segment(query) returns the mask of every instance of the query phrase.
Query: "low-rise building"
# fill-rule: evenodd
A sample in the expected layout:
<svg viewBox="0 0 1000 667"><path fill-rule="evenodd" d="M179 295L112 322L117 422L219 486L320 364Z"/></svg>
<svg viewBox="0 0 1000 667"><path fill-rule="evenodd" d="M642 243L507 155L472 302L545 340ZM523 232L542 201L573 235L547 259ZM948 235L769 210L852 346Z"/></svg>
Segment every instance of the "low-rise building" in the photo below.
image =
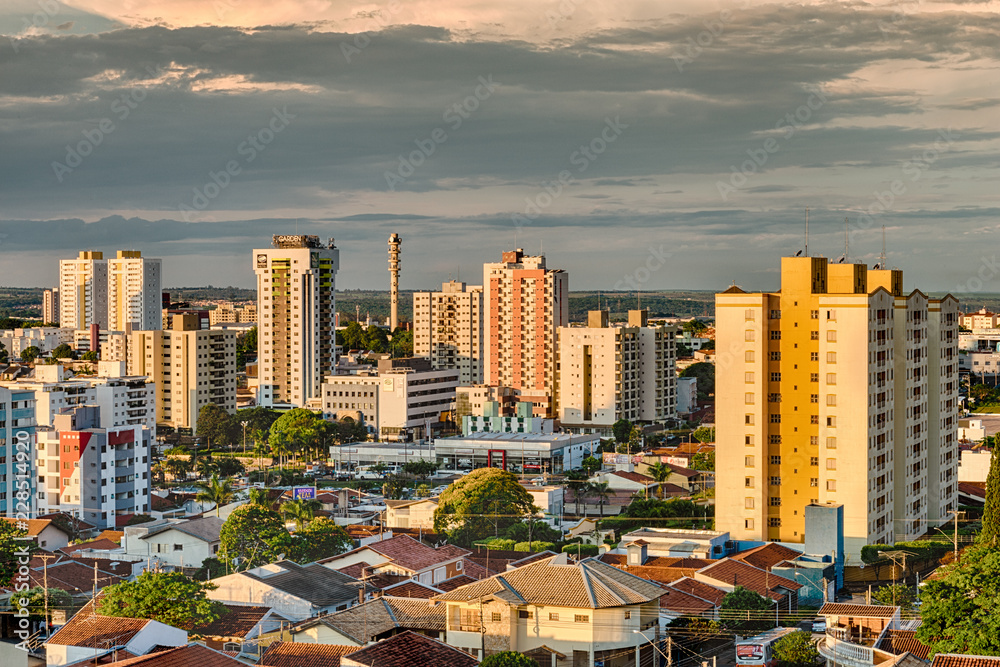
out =
<svg viewBox="0 0 1000 667"><path fill-rule="evenodd" d="M691 530L645 527L627 533L622 536L622 547L627 549L628 543L641 540L648 555L671 557L690 557L706 559L716 559L728 555L735 547L735 543L731 542L729 533L707 530Z"/></svg>
<svg viewBox="0 0 1000 667"><path fill-rule="evenodd" d="M71 537L51 519L36 519L18 520L14 518L0 516L0 521L12 524L26 524L27 535L38 548L49 551L57 550L68 545Z"/></svg>
<svg viewBox="0 0 1000 667"><path fill-rule="evenodd" d="M0 331L0 342L7 351L10 359L16 359L20 357L21 353L29 347L36 347L44 354L50 352L61 344L72 345L74 341L74 329L58 327L32 327L28 328L17 328Z"/></svg>
<svg viewBox="0 0 1000 667"><path fill-rule="evenodd" d="M463 573L463 560L471 552L448 543L434 549L407 535L398 535L388 539L371 543L343 554L319 561L325 567L339 570L350 565L361 563L366 565L366 574L381 574L413 579L423 584L432 585L459 575Z"/></svg>
<svg viewBox="0 0 1000 667"><path fill-rule="evenodd" d="M467 653L456 649L440 641L412 632L405 632L344 656L341 660L340 667L476 667L479 661L471 657Z"/></svg>
<svg viewBox="0 0 1000 667"><path fill-rule="evenodd" d="M584 458L593 455L600 443L600 437L594 434L576 435L568 433L539 434L523 433L473 433L466 437L441 438L435 439L435 455L440 466L447 469L467 469L483 467L501 467L508 470L538 473L561 474L565 471L580 467Z"/></svg>
<svg viewBox="0 0 1000 667"><path fill-rule="evenodd" d="M382 596L346 610L312 619L291 629L292 641L345 645L363 646L408 631L417 632L436 639L445 639L446 605L431 602L428 598L408 598L392 596L388 592ZM431 595L438 595L444 591L436 590Z"/></svg>
<svg viewBox="0 0 1000 667"><path fill-rule="evenodd" d="M152 620L104 616L94 613L92 603L82 609L45 642L47 667L60 667L91 659L120 654L122 658L145 655L157 647L178 647L187 645L187 633L183 630Z"/></svg>
<svg viewBox="0 0 1000 667"><path fill-rule="evenodd" d="M183 569L199 567L206 558L217 556L220 545L220 536L223 520L214 516L205 516L200 518L159 524L151 528L143 535L127 541L126 553L147 558L152 566L164 566Z"/></svg>
<svg viewBox="0 0 1000 667"><path fill-rule="evenodd" d="M439 505L436 497L411 500L385 500L386 508L385 526L389 528L415 528L429 530L433 530L434 524L434 512Z"/></svg>

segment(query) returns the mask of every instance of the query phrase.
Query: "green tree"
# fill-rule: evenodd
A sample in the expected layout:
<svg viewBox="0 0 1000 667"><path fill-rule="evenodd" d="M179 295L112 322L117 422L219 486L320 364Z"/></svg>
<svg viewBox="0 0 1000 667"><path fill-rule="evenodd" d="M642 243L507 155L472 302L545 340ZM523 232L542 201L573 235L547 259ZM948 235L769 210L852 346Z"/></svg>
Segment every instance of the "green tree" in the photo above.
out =
<svg viewBox="0 0 1000 667"><path fill-rule="evenodd" d="M403 327L399 327L393 332L391 340L391 350L393 358L410 357L413 355L413 332L402 328Z"/></svg>
<svg viewBox="0 0 1000 667"><path fill-rule="evenodd" d="M532 502L532 498L512 473L496 468L482 468L473 471L450 485L439 497L439 504L434 514L435 531L448 533L449 540L465 548L477 540L504 532L511 525L538 511Z"/></svg>
<svg viewBox="0 0 1000 667"><path fill-rule="evenodd" d="M706 362L699 362L686 368L680 373L680 377L695 377L697 381L697 397L699 401L704 401L714 394L715 380L715 368L714 364Z"/></svg>
<svg viewBox="0 0 1000 667"><path fill-rule="evenodd" d="M1000 615L996 611L1000 606L1000 553L989 543L980 543L963 551L961 562L945 566L938 571L939 576L925 582L920 593L922 624L917 630L916 638L931 649L932 653L949 653L1000 656Z"/></svg>
<svg viewBox="0 0 1000 667"><path fill-rule="evenodd" d="M39 585L19 594L21 598L26 600L28 604L22 605L27 607L31 615L41 617L45 616L46 596L46 589ZM70 594L61 589L48 588L48 608L50 612L56 609L61 609L68 612L72 605L72 598Z"/></svg>
<svg viewBox="0 0 1000 667"><path fill-rule="evenodd" d="M543 521L538 520L534 521L526 521L511 525L504 533L505 538L513 540L515 543L526 542L555 542L562 541L563 535L561 531L554 529Z"/></svg>
<svg viewBox="0 0 1000 667"><path fill-rule="evenodd" d="M76 352L67 344L63 343L54 348L50 353L50 357L54 359L74 359Z"/></svg>
<svg viewBox="0 0 1000 667"><path fill-rule="evenodd" d="M165 461L164 464L171 476L176 479L177 478L186 479L187 475L193 470L193 464L189 459L175 458L170 458Z"/></svg>
<svg viewBox="0 0 1000 667"><path fill-rule="evenodd" d="M438 467L436 463L432 461L428 461L422 459L415 461L409 461L404 464L402 468L403 472L418 478L425 479L436 471Z"/></svg>
<svg viewBox="0 0 1000 667"><path fill-rule="evenodd" d="M709 329L708 325L704 322L697 319L693 319L683 323L681 329L691 337L701 337L701 335Z"/></svg>
<svg viewBox="0 0 1000 667"><path fill-rule="evenodd" d="M359 323L355 321L350 321L342 331L337 333L344 350L362 350L367 349L367 342L364 330Z"/></svg>
<svg viewBox="0 0 1000 667"><path fill-rule="evenodd" d="M217 517L221 517L220 511L222 506L231 502L235 494L231 480L227 479L220 479L217 474L211 477L207 482L199 482L194 485L198 490L196 497L196 501L202 503L214 503Z"/></svg>
<svg viewBox="0 0 1000 667"><path fill-rule="evenodd" d="M650 477L660 484L659 489L659 495L662 500L665 493L664 485L673 473L673 469L667 464L662 462L658 462L649 466L646 473Z"/></svg>
<svg viewBox="0 0 1000 667"><path fill-rule="evenodd" d="M385 477L382 486L382 494L385 498L394 500L402 498L406 487L406 482L399 475L391 475Z"/></svg>
<svg viewBox="0 0 1000 667"><path fill-rule="evenodd" d="M375 325L370 325L366 332L366 348L372 352L378 353L387 352L389 349L389 341L385 330Z"/></svg>
<svg viewBox="0 0 1000 667"><path fill-rule="evenodd" d="M288 533L279 514L271 509L254 504L246 504L235 509L222 526L220 534L219 560L227 561L235 571L242 571L275 561L286 543Z"/></svg>
<svg viewBox="0 0 1000 667"><path fill-rule="evenodd" d="M199 410L197 426L197 435L206 439L208 445L232 445L235 441L235 426L233 416L219 406L213 403L208 403Z"/></svg>
<svg viewBox="0 0 1000 667"><path fill-rule="evenodd" d="M218 474L224 477L231 477L241 475L245 472L245 468L243 464L239 459L232 457L219 457L216 463L216 467Z"/></svg>
<svg viewBox="0 0 1000 667"><path fill-rule="evenodd" d="M16 539L28 536L26 528L19 528L15 520L0 519L0 588L9 586L18 569L19 554L24 550L33 551L34 545L31 541Z"/></svg>
<svg viewBox="0 0 1000 667"><path fill-rule="evenodd" d="M608 482L593 482L589 484L589 493L595 496L598 502L600 515L600 518L603 519L603 508L612 493L612 490Z"/></svg>
<svg viewBox="0 0 1000 667"><path fill-rule="evenodd" d="M257 359L258 335L258 328L255 326L248 331L237 338L237 357L236 362L238 371L244 370L248 361Z"/></svg>
<svg viewBox="0 0 1000 667"><path fill-rule="evenodd" d="M270 508L272 504L269 499L267 490L265 488L257 487L251 487L248 492L248 502L266 508Z"/></svg>
<svg viewBox="0 0 1000 667"><path fill-rule="evenodd" d="M539 663L535 660L521 653L513 651L502 651L488 656L480 663L480 667L539 667Z"/></svg>
<svg viewBox="0 0 1000 667"><path fill-rule="evenodd" d="M715 442L715 429L711 427L701 426L693 431L692 437L702 443L711 443Z"/></svg>
<svg viewBox="0 0 1000 667"><path fill-rule="evenodd" d="M193 578L199 581L207 581L214 578L228 574L226 564L213 557L209 557L204 559L199 569L194 573Z"/></svg>
<svg viewBox="0 0 1000 667"><path fill-rule="evenodd" d="M994 448L991 455L991 461L986 483L986 494L982 524L979 540L981 543L995 546L1000 538L1000 448Z"/></svg>
<svg viewBox="0 0 1000 667"><path fill-rule="evenodd" d="M809 632L797 631L784 636L779 639L774 643L773 650L774 656L778 661L780 667L808 667L814 664L819 656L816 646L813 643Z"/></svg>
<svg viewBox="0 0 1000 667"><path fill-rule="evenodd" d="M774 615L773 610L775 603L771 600L749 589L737 585L734 590L726 594L721 603L719 614L722 624L730 631L743 636L757 634L774 626Z"/></svg>
<svg viewBox="0 0 1000 667"><path fill-rule="evenodd" d="M99 354L95 351L89 350L85 352L80 356L81 360L93 362L99 362Z"/></svg>
<svg viewBox="0 0 1000 667"><path fill-rule="evenodd" d="M633 430L633 425L628 419L618 419L612 426L612 430L615 440L620 444L625 444L628 442Z"/></svg>
<svg viewBox="0 0 1000 667"><path fill-rule="evenodd" d="M4 364L8 363L9 359L9 352L3 343L0 343L0 363L4 363Z"/></svg>
<svg viewBox="0 0 1000 667"><path fill-rule="evenodd" d="M210 582L200 582L177 572L147 572L140 574L133 582L125 582L105 588L97 606L98 613L108 616L155 620L166 624L185 629L197 624L208 624L220 618L228 611L222 603L208 599L207 593L218 586Z"/></svg>
<svg viewBox="0 0 1000 667"><path fill-rule="evenodd" d="M916 601L916 596L914 592L910 587L903 584L897 583L880 587L872 592L872 599L880 605L898 606L904 609L910 609Z"/></svg>
<svg viewBox="0 0 1000 667"><path fill-rule="evenodd" d="M598 471L602 469L603 465L602 459L592 456L588 456L582 461L581 466L587 475L587 476L591 476Z"/></svg>
<svg viewBox="0 0 1000 667"><path fill-rule="evenodd" d="M314 499L299 499L286 502L280 506L282 515L287 519L291 519L295 524L297 531L301 531L308 523L314 519L316 511L321 509L321 503Z"/></svg>
<svg viewBox="0 0 1000 667"><path fill-rule="evenodd" d="M714 451L706 453L697 453L692 456L690 462L690 467L695 470L710 471L715 471L715 462L716 456Z"/></svg>
<svg viewBox="0 0 1000 667"><path fill-rule="evenodd" d="M353 548L353 541L343 528L337 525L333 519L326 517L317 517L308 523L297 535L296 546L292 553L292 559L301 564L312 562L341 554Z"/></svg>
<svg viewBox="0 0 1000 667"><path fill-rule="evenodd" d="M327 432L327 424L320 415L310 410L302 408L295 408L281 415L271 426L269 441L273 447L278 447L280 452L287 453L314 450L318 447L322 438Z"/></svg>
<svg viewBox="0 0 1000 667"><path fill-rule="evenodd" d="M27 363L33 363L41 354L41 350L36 346L29 346L21 352L20 357L21 361Z"/></svg>
<svg viewBox="0 0 1000 667"><path fill-rule="evenodd" d="M365 425L362 421L356 421L350 417L345 417L336 424L336 437L338 442L342 444L356 442L364 442L368 440L368 431Z"/></svg>

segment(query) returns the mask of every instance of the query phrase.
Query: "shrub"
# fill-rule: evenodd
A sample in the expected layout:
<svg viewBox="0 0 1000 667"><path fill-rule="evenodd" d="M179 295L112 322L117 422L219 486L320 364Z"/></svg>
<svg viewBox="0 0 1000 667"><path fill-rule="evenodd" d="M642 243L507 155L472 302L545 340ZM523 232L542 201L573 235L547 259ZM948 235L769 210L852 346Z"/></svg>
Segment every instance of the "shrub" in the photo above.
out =
<svg viewBox="0 0 1000 667"><path fill-rule="evenodd" d="M555 546L553 542L541 541L536 541L529 542L519 542L514 545L514 550L521 552L537 552L549 550L552 550Z"/></svg>
<svg viewBox="0 0 1000 667"><path fill-rule="evenodd" d="M599 554L600 550L597 545L583 544L571 544L563 547L562 551L571 554L578 554L582 557L587 557L596 556Z"/></svg>

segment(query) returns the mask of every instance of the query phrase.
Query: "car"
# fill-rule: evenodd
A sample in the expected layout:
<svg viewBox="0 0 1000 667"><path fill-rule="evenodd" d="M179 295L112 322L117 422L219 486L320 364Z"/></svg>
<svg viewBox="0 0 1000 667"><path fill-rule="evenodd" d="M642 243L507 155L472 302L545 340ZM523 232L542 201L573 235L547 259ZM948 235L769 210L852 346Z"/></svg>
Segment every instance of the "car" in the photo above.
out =
<svg viewBox="0 0 1000 667"><path fill-rule="evenodd" d="M812 632L817 633L824 633L826 630L826 620L823 618L818 618L813 620L812 625Z"/></svg>
<svg viewBox="0 0 1000 667"><path fill-rule="evenodd" d="M445 485L441 485L436 487L431 490L432 495L439 495L445 491L448 487Z"/></svg>

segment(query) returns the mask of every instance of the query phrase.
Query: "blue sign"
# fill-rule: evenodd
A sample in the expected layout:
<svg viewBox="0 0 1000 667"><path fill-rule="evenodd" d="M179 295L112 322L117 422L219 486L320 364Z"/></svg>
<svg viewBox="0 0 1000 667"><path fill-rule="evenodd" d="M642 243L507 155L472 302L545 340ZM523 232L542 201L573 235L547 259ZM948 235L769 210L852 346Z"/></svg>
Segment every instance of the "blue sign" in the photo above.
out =
<svg viewBox="0 0 1000 667"><path fill-rule="evenodd" d="M301 500L316 499L316 487L293 487L292 492L293 500Z"/></svg>

